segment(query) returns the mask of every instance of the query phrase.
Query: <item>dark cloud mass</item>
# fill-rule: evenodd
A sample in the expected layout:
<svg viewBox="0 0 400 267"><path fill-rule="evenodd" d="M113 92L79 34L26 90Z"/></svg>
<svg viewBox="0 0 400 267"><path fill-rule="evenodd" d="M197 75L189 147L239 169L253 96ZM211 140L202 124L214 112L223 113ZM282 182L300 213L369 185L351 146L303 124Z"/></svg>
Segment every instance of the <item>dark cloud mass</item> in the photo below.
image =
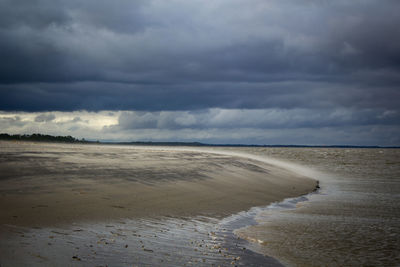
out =
<svg viewBox="0 0 400 267"><path fill-rule="evenodd" d="M319 127L351 125L392 125L399 128L400 70L400 0L343 1L303 0L219 0L213 1L109 0L0 0L0 111L72 111L131 110L145 112L121 116L119 128L161 128L164 121L167 128L205 128L213 126L200 120L201 115L196 115L194 124L181 124L171 118L167 124L158 112L180 112L211 113L215 109L276 110L292 118L275 117L276 121L263 120L258 127L264 128ZM351 113L352 120L334 119L330 116L344 110ZM249 127L246 117L236 123L237 127ZM298 109L303 117L295 116ZM289 125L283 125L282 121L289 121Z"/></svg>

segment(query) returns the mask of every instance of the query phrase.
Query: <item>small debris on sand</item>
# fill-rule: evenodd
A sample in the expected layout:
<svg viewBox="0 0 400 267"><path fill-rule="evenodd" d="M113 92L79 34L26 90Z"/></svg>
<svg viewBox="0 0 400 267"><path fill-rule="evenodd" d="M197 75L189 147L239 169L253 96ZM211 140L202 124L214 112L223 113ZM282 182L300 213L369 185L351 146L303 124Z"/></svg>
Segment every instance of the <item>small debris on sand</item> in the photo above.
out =
<svg viewBox="0 0 400 267"><path fill-rule="evenodd" d="M31 254L34 256L40 259L44 260L48 260L46 257L42 256L39 254Z"/></svg>
<svg viewBox="0 0 400 267"><path fill-rule="evenodd" d="M81 261L81 259L77 256L72 256L72 259L79 261Z"/></svg>
<svg viewBox="0 0 400 267"><path fill-rule="evenodd" d="M125 209L125 207L123 206L115 205L110 206L114 208Z"/></svg>
<svg viewBox="0 0 400 267"><path fill-rule="evenodd" d="M50 231L53 233L63 235L69 235L69 233L67 233L56 231Z"/></svg>

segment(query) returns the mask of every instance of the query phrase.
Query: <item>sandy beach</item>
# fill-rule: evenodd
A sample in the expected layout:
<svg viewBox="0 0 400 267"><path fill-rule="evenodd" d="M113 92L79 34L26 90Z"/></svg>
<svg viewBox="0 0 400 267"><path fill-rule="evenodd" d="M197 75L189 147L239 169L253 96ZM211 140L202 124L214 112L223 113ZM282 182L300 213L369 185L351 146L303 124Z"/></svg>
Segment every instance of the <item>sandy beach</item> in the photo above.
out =
<svg viewBox="0 0 400 267"><path fill-rule="evenodd" d="M220 218L259 205L263 205L289 197L307 193L315 188L315 181L280 168L247 158L227 155L169 148L133 147L94 145L68 145L23 143L19 144L9 143L2 143L1 163L0 167L1 181L0 207L2 211L0 218L1 224L12 224L25 226L62 224L79 221L150 216L167 216L178 217L202 215L213 216Z"/></svg>
<svg viewBox="0 0 400 267"><path fill-rule="evenodd" d="M190 148L116 146L106 145L93 145L1 142L0 165L0 210L0 225L2 233L7 233L8 242L1 242L10 246L16 227L24 232L34 229L67 228L80 223L82 228L90 228L97 224L126 220L132 220L130 224L139 225L133 221L148 220L144 225L148 225L164 218L176 220L188 220L199 217L220 219L255 206L265 205L289 197L293 197L305 194L315 189L316 181L282 168L247 157L222 151L194 150ZM12 262L12 257L6 257L3 252L1 256Z"/></svg>

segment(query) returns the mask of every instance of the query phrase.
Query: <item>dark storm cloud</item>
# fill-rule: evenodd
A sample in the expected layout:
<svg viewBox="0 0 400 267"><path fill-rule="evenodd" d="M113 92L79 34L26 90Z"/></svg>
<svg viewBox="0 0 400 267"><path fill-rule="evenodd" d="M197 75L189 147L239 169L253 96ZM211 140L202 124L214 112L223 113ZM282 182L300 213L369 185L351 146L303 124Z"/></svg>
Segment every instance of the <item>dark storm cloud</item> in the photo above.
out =
<svg viewBox="0 0 400 267"><path fill-rule="evenodd" d="M6 110L27 110L31 111L48 110L61 110L65 111L74 110L130 110L133 106L137 110L151 111L156 110L182 110L205 109L211 107L251 109L274 108L281 108L285 109L302 108L320 110L344 107L358 109L378 109L397 110L400 97L400 92L396 86L377 87L360 85L356 83L350 84L333 84L325 82L316 82L287 81L283 82L259 83L237 82L204 83L154 84L145 84L141 85L124 83L84 82L65 84L42 83L38 84L9 84L2 86L6 92L0 99L0 106Z"/></svg>
<svg viewBox="0 0 400 267"><path fill-rule="evenodd" d="M360 96L365 106L376 105L374 95L385 95L386 99L379 99L382 105L390 104L398 94L400 62L400 32L399 1L274 1L167 1L94 1L28 0L12 1L0 0L0 78L2 95L1 110L19 110L130 109L170 110L215 107L242 108L269 108L275 105L291 105L291 101L306 105L310 98L316 97L314 105L349 105L345 102L356 102ZM319 99L320 94L329 93L334 87L339 96L331 99ZM88 87L81 84L89 81ZM341 98L348 93L348 98Z"/></svg>
<svg viewBox="0 0 400 267"><path fill-rule="evenodd" d="M352 1L296 0L218 0L214 1L158 0L86 0L0 0L0 110L7 111L128 111L119 115L118 124L107 128L110 134L145 130L153 129L155 138L161 137L155 132L219 129L214 136L226 136L226 131L246 133L245 129L251 128L261 136L266 136L262 130L291 129L292 133L301 128L316 129L335 127L336 134L347 128L348 135L365 132L363 127L381 127L379 131L370 132L371 142L388 128L393 134L391 145L399 141L395 136L400 124L400 21L398 0L356 0ZM8 116L2 123L8 127L17 127L22 121ZM37 117L35 123L57 124L49 118ZM71 123L83 123L71 117ZM77 133L85 131L75 125Z"/></svg>
<svg viewBox="0 0 400 267"><path fill-rule="evenodd" d="M358 125L397 125L400 121L400 114L396 111L374 110L368 109L364 110L344 109L329 109L318 112L314 110L304 109L254 109L250 110L230 109L209 109L198 111L173 111L151 112L123 112L119 117L119 123L115 127L123 130L146 129L170 129L174 130L185 129L283 129L309 128L336 127Z"/></svg>

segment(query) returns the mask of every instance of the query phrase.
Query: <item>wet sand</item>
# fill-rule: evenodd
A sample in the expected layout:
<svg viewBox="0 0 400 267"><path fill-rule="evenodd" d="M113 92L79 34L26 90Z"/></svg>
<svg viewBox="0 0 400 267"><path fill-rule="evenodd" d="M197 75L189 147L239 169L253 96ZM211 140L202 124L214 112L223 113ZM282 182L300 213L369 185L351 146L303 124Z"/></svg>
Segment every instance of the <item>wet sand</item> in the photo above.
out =
<svg viewBox="0 0 400 267"><path fill-rule="evenodd" d="M83 264L103 263L115 259L108 252L97 258L93 245L100 246L98 251L109 251L109 244L120 244L119 249L137 246L142 240L130 232L128 236L136 238L120 243L125 233L103 228L109 225L121 230L117 223L130 226L126 231L148 231L151 225L160 225L152 234L165 228L170 232L179 231L174 235L165 237L163 242L156 238L154 247L166 247L159 245L177 242L185 236L205 243L194 251L193 243L175 250L171 248L163 252L169 255L180 254L170 265L191 262L184 256L197 255L198 264L229 262L237 260L238 253L220 253L224 229L211 229L217 225L214 221L255 206L265 205L286 198L305 194L315 189L316 181L282 168L246 156L205 149L162 147L144 147L97 145L57 144L0 142L0 225L1 241L0 264L15 263L24 259L30 259L39 265L54 264L54 257L69 266L71 260ZM139 258L130 258L118 265L140 262L144 264L161 265L162 255L157 253L159 262L147 262L141 253L156 253L152 247L147 249L143 245L128 254ZM95 258L72 255L77 247L81 249L86 247L85 255L91 255ZM203 258L205 245L213 251L214 257ZM185 222L194 226L177 231ZM60 256L63 250L69 251L64 262ZM199 227L203 229L204 234L196 237L195 232L199 232ZM59 245L53 246L55 236ZM193 255L184 252L188 247ZM41 245L47 247L43 251L39 249ZM231 242L224 247L233 246Z"/></svg>

